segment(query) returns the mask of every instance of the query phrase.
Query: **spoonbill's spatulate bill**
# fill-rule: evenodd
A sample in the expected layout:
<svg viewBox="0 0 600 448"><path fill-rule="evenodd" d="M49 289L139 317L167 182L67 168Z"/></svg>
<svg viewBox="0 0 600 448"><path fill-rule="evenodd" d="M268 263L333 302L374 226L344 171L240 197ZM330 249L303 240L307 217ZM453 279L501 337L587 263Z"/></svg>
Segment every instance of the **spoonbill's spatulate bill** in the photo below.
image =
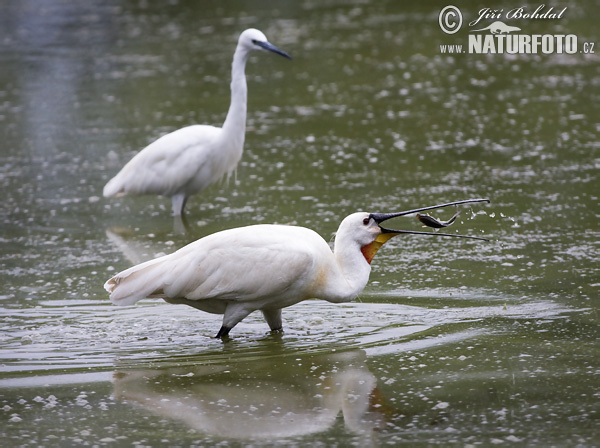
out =
<svg viewBox="0 0 600 448"><path fill-rule="evenodd" d="M256 50L269 51L291 59L289 55L268 42L264 34L257 29L248 29L240 35L232 62L231 102L227 116L222 128L206 125L198 125L188 126L163 136L145 148L126 164L118 174L105 185L103 193L105 197L117 197L128 195L154 194L171 197L173 216L181 215L188 197L203 190L209 185L232 173L236 168L242 155L245 136L247 101L247 89L245 73L245 66L250 52Z"/></svg>
<svg viewBox="0 0 600 448"><path fill-rule="evenodd" d="M282 330L281 309L311 298L323 299L332 302L349 302L356 298L366 285L370 274L370 263L378 249L392 237L402 234L413 234L467 238L488 241L484 238L453 234L386 229L380 225L384 220L451 205L490 201L486 199L473 199L395 213L370 213L360 212L349 215L341 223L337 232L333 253L325 240L312 230L302 227L264 224L225 230L200 239L171 254L137 265L118 274L104 284L114 305L131 305L144 298L161 298L170 303L185 304L206 312L224 315L222 325L216 337L226 337L233 327L253 311L260 310L272 331Z"/></svg>

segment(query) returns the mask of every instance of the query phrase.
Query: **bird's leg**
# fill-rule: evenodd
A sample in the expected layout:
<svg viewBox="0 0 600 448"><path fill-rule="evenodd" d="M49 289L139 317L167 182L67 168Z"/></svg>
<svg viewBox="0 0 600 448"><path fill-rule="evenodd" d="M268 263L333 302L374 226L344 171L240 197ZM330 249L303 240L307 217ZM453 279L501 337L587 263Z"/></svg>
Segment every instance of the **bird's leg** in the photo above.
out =
<svg viewBox="0 0 600 448"><path fill-rule="evenodd" d="M172 203L172 215L175 216L181 216L185 207L187 201L187 197L184 193L180 193L175 195L171 197Z"/></svg>
<svg viewBox="0 0 600 448"><path fill-rule="evenodd" d="M220 339L222 339L228 337L229 331L230 333L231 328L227 327L223 325L220 329L215 337L215 338Z"/></svg>
<svg viewBox="0 0 600 448"><path fill-rule="evenodd" d="M184 214L178 215L173 216L173 229L176 234L182 235L186 235L190 230L189 222L187 216Z"/></svg>
<svg viewBox="0 0 600 448"><path fill-rule="evenodd" d="M233 302L229 302L225 309L222 326L216 336L216 338L222 338L226 337L229 333L239 322L250 314L254 310L245 308L244 306L238 303Z"/></svg>
<svg viewBox="0 0 600 448"><path fill-rule="evenodd" d="M282 324L281 309L271 309L269 310L261 310L265 319L269 326L272 332L279 332L283 331Z"/></svg>

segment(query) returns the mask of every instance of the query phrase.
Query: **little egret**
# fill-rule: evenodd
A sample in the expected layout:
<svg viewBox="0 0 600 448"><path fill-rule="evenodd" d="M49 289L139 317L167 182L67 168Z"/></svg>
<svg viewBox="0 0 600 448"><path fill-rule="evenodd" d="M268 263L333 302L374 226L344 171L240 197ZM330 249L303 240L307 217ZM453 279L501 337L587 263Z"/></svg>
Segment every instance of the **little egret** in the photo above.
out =
<svg viewBox="0 0 600 448"><path fill-rule="evenodd" d="M245 73L245 66L250 52L256 50L270 51L290 59L289 55L268 42L264 34L257 29L248 29L241 34L234 54L232 66L231 99L229 110L222 128L206 125L192 125L165 135L149 145L131 159L114 178L107 183L103 191L104 197L118 197L126 195L156 194L171 198L173 216L181 215L189 196L198 193L227 174L229 176L235 169L242 155L245 135L247 100L247 87Z"/></svg>
<svg viewBox="0 0 600 448"><path fill-rule="evenodd" d="M231 329L253 311L260 310L272 331L282 330L281 309L311 298L323 299L334 303L349 302L356 298L367 284L371 268L370 264L377 250L392 237L402 234L413 234L469 238L488 241L484 238L453 234L388 229L381 226L382 222L392 218L452 205L490 201L486 199L471 199L395 213L370 213L360 212L349 215L341 223L336 234L333 253L325 240L315 232L304 227L262 224L221 231L195 241L173 253L135 266L112 277L104 285L113 303L119 305L131 305L144 298L162 298L168 303L185 304L206 312L224 315L222 325L216 336L220 338L227 336Z"/></svg>

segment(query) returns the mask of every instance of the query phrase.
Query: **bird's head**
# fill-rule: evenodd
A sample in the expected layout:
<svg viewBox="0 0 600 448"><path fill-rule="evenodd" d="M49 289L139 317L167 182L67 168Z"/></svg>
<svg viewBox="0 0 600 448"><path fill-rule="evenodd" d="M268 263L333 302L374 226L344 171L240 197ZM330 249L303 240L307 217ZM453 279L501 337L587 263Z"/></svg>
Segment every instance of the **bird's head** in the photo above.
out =
<svg viewBox="0 0 600 448"><path fill-rule="evenodd" d="M237 45L249 51L259 50L262 51L269 51L291 59L290 55L268 42L266 36L259 30L251 28L244 31L240 36Z"/></svg>
<svg viewBox="0 0 600 448"><path fill-rule="evenodd" d="M393 213L372 213L360 212L352 214L345 218L340 225L336 239L349 239L358 244L365 259L370 263L378 250L382 245L393 237L402 234L410 234L465 238L488 241L485 238L454 234L389 229L381 225L382 222L393 218L412 214L423 211L455 205L479 202L489 202L489 199L471 199L469 200L459 201L416 209Z"/></svg>

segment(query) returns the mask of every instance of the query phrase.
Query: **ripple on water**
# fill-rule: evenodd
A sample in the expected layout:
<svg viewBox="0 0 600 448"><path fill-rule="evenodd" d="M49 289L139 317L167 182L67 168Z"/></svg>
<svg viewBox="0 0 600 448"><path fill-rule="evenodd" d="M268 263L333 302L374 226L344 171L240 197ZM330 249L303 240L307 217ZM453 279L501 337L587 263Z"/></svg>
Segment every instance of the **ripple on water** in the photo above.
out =
<svg viewBox="0 0 600 448"><path fill-rule="evenodd" d="M474 337L482 332L504 331L493 320L532 318L556 318L572 310L550 301L504 305L493 299L488 306L429 308L393 303L352 303L335 305L320 301L309 301L284 310L285 332L281 335L270 335L260 313L254 313L236 327L227 343L213 338L220 324L220 317L158 302L145 301L139 306L120 308L83 301L74 306L67 301L51 301L33 309L13 310L0 310L4 325L10 328L0 340L0 361L8 377L0 381L0 387L24 386L35 383L60 383L60 374L85 375L78 379L92 381L105 378L104 373L113 369L115 365L137 365L147 363L173 363L178 365L193 357L193 363L214 364L248 361L267 357L327 353L361 349L372 355L398 353L408 350L452 343ZM379 300L388 300L390 295L380 295Z"/></svg>

